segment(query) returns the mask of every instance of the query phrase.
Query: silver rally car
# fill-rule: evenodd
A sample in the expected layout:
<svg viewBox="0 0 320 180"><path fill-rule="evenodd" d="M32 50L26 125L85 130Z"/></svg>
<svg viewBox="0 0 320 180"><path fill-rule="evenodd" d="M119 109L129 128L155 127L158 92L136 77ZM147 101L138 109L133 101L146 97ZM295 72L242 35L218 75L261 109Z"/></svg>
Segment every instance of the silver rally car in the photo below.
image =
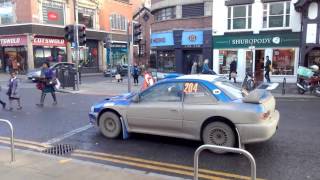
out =
<svg viewBox="0 0 320 180"><path fill-rule="evenodd" d="M215 75L186 75L184 76L162 80L142 92L129 94L108 98L92 106L89 114L90 122L96 125L106 138L117 138L131 132L166 136L197 140L202 141L206 144L211 144L232 147L241 147L245 144L265 141L271 138L275 134L280 118L279 112L275 108L275 99L269 91L257 89L249 93L249 94L234 86L227 81L220 77Z"/></svg>

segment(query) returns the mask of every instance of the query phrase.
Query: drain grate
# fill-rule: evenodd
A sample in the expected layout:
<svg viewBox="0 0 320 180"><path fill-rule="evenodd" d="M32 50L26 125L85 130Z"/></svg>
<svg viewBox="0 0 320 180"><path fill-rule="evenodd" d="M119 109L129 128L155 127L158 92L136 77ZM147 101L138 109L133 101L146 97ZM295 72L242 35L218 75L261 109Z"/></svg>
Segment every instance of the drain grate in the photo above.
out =
<svg viewBox="0 0 320 180"><path fill-rule="evenodd" d="M52 147L50 147L42 151L44 153L55 155L61 156L66 155L70 153L74 150L76 149L76 147L72 145L66 144L58 144Z"/></svg>

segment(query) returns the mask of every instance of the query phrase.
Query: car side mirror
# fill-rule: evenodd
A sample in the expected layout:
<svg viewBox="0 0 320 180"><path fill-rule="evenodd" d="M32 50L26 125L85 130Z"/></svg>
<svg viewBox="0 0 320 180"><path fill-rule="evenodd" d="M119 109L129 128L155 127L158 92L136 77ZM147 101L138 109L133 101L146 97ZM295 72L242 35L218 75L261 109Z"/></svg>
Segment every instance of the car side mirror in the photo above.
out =
<svg viewBox="0 0 320 180"><path fill-rule="evenodd" d="M136 94L132 99L131 101L135 103L138 103L140 101L140 97L139 94Z"/></svg>

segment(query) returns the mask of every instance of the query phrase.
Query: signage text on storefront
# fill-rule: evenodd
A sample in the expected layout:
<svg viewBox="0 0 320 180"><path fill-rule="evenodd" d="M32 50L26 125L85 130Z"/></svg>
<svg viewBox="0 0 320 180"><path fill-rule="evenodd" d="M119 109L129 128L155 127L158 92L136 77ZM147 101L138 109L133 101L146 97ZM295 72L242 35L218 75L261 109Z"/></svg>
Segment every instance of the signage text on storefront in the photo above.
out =
<svg viewBox="0 0 320 180"><path fill-rule="evenodd" d="M182 33L182 45L185 46L191 47L194 46L198 47L203 44L203 31L185 31L183 32Z"/></svg>
<svg viewBox="0 0 320 180"><path fill-rule="evenodd" d="M57 38L43 37L35 37L33 41L33 45L48 46L58 46L62 47L66 46L66 44L65 40L61 38Z"/></svg>
<svg viewBox="0 0 320 180"><path fill-rule="evenodd" d="M213 48L217 49L226 48L249 48L250 46L254 46L259 48L274 47L295 47L299 46L300 41L299 37L299 33L294 33L274 34L270 33L270 34L245 35L234 35L214 36L213 39Z"/></svg>
<svg viewBox="0 0 320 180"><path fill-rule="evenodd" d="M26 45L27 41L27 37L25 36L7 36L1 37L0 35L0 46L4 46L2 47L9 46L22 46Z"/></svg>
<svg viewBox="0 0 320 180"><path fill-rule="evenodd" d="M152 33L151 38L151 45L152 47L165 46L173 46L174 44L173 33L171 32L165 32L161 33Z"/></svg>

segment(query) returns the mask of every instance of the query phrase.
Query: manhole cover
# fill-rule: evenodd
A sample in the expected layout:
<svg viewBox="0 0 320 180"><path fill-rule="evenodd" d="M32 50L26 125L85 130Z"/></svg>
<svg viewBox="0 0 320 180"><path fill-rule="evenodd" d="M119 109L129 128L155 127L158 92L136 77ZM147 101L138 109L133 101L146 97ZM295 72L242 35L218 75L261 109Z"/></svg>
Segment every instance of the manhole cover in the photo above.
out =
<svg viewBox="0 0 320 180"><path fill-rule="evenodd" d="M50 147L42 151L44 153L55 155L61 156L64 155L71 153L72 151L76 149L75 146L67 144L58 144L52 147Z"/></svg>

